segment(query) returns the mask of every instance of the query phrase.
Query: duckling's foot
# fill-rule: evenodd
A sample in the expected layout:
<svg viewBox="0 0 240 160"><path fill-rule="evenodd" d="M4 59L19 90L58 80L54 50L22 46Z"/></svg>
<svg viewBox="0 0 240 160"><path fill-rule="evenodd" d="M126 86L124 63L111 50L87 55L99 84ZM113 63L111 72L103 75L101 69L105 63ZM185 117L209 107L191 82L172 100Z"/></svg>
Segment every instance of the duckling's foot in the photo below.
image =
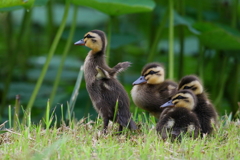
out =
<svg viewBox="0 0 240 160"><path fill-rule="evenodd" d="M107 135L107 129L103 129L102 132L102 134Z"/></svg>
<svg viewBox="0 0 240 160"><path fill-rule="evenodd" d="M121 135L123 132L123 126L119 125L119 127L118 132L114 133L114 135Z"/></svg>

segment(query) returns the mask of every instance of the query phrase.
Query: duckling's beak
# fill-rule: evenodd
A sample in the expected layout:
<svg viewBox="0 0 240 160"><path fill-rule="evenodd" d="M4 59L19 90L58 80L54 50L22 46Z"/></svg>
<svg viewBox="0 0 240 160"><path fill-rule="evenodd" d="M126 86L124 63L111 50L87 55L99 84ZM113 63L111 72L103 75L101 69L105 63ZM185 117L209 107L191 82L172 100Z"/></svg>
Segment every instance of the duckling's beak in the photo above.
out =
<svg viewBox="0 0 240 160"><path fill-rule="evenodd" d="M174 106L173 102L172 104L172 100L169 101L160 106L161 109L163 107Z"/></svg>
<svg viewBox="0 0 240 160"><path fill-rule="evenodd" d="M132 83L132 85L142 84L143 83L147 83L147 82L144 77L145 76L140 76L137 80Z"/></svg>
<svg viewBox="0 0 240 160"><path fill-rule="evenodd" d="M85 45L84 39L82 39L74 43L74 45Z"/></svg>

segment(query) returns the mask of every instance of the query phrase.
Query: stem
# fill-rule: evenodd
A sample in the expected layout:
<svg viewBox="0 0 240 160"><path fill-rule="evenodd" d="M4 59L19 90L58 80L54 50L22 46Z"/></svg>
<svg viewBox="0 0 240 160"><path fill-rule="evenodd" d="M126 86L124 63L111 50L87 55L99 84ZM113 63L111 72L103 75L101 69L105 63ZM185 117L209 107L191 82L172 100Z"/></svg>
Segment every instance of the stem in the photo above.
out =
<svg viewBox="0 0 240 160"><path fill-rule="evenodd" d="M47 7L47 34L49 42L48 44L52 44L51 43L54 38L55 31L54 30L54 25L53 12L52 5L53 7L53 2L54 1L50 0L49 1L46 7Z"/></svg>
<svg viewBox="0 0 240 160"><path fill-rule="evenodd" d="M60 64L58 69L56 78L54 84L50 97L50 105L51 107L52 103L54 100L55 95L60 81L64 65L68 52L70 48L70 46L72 43L73 36L75 31L76 25L77 15L78 7L76 6L74 6L73 20L69 35L67 41L66 45L63 52Z"/></svg>
<svg viewBox="0 0 240 160"><path fill-rule="evenodd" d="M106 63L109 64L110 51L111 41L112 26L113 17L111 15L110 18L108 25L108 29L107 40L108 42L106 52Z"/></svg>
<svg viewBox="0 0 240 160"><path fill-rule="evenodd" d="M17 39L17 47L15 48L19 49L16 51L20 52L18 54L19 58L15 59L19 61L20 61L20 65L22 69L22 77L26 77L26 75L28 64L27 62L29 57L30 57L31 53L35 53L36 52L31 52L31 47L35 45L32 44L31 37L31 23L32 11L25 11L24 13L24 17L22 23L22 24L19 35ZM25 45L23 44L29 44L29 47L24 47ZM20 42L22 43L19 43Z"/></svg>
<svg viewBox="0 0 240 160"><path fill-rule="evenodd" d="M200 1L198 1L198 6L197 15L197 19L198 21L202 21L202 9L203 11L202 6L202 2Z"/></svg>
<svg viewBox="0 0 240 160"><path fill-rule="evenodd" d="M76 81L74 89L71 96L70 103L68 105L69 113L66 113L66 119L69 120L70 120L72 116L73 110L74 109L78 94L79 94L79 89L82 81L83 73L83 66L81 66L78 74L77 81Z"/></svg>
<svg viewBox="0 0 240 160"><path fill-rule="evenodd" d="M199 39L199 64L198 71L199 77L203 78L202 79L204 84L204 74L203 76L204 71L203 73L204 67L203 63L204 59L204 55L203 46L201 42L200 41ZM198 5L197 18L200 23L202 20L202 2L198 1Z"/></svg>
<svg viewBox="0 0 240 160"><path fill-rule="evenodd" d="M238 107L237 103L239 100L239 87L236 86L240 86L238 84L240 76L240 68L239 59L235 58L235 63L234 63L231 76L229 76L229 81L231 81L232 82L228 84L231 84L229 88L230 88L230 93L231 93L229 97L231 106L231 110L235 116L237 112L239 107ZM238 20L238 10L239 0L234 0L232 4L232 19L231 24L232 28L237 28Z"/></svg>
<svg viewBox="0 0 240 160"><path fill-rule="evenodd" d="M174 17L173 13L174 9L174 2L173 0L169 0L169 79L173 79L174 77Z"/></svg>
<svg viewBox="0 0 240 160"><path fill-rule="evenodd" d="M185 38L184 33L184 28L183 26L179 26L179 40L180 46L179 61L178 75L178 79L182 79L180 78L183 77L184 73L184 36Z"/></svg>
<svg viewBox="0 0 240 160"><path fill-rule="evenodd" d="M204 76L203 72L204 74L204 66L203 61L204 63L204 57L205 53L204 52L202 43L199 41L199 64L198 71L199 77L201 77L203 81Z"/></svg>
<svg viewBox="0 0 240 160"><path fill-rule="evenodd" d="M60 26L55 37L50 49L48 56L44 65L41 73L36 85L32 94L29 102L27 106L27 110L30 112L37 95L42 83L47 71L48 67L53 56L59 41L65 26L67 17L70 4L69 2L66 2L63 18Z"/></svg>
<svg viewBox="0 0 240 160"><path fill-rule="evenodd" d="M148 60L146 61L151 62L152 62L157 49L158 44L160 40L160 36L162 32L164 27L165 27L167 20L169 11L167 9L164 14L161 22L157 30L157 32L154 39L152 46L151 46L148 58Z"/></svg>
<svg viewBox="0 0 240 160"><path fill-rule="evenodd" d="M234 28L238 27L237 26L238 10L238 6L239 0L233 0L232 5L232 7L231 11L232 9L232 13L231 26Z"/></svg>
<svg viewBox="0 0 240 160"><path fill-rule="evenodd" d="M228 84L227 90L227 94L226 95L229 100L230 106L233 113L234 116L237 112L239 107L238 106L237 102L239 102L239 84L238 84L240 80L240 63L238 59L235 59L234 61L229 75L226 84Z"/></svg>
<svg viewBox="0 0 240 160"><path fill-rule="evenodd" d="M16 61L16 57L14 55L13 57L14 46L15 48L14 42L13 31L12 16L11 12L9 12L6 17L5 33L5 40L7 48L7 56L6 56L9 61L9 66L7 67L8 71L7 75L4 82L4 87L3 92L1 105L0 110L0 121L1 121L4 111L7 99L8 92L10 85L12 77L13 70L15 61Z"/></svg>
<svg viewBox="0 0 240 160"><path fill-rule="evenodd" d="M8 110L9 124L9 128L12 128L12 116L11 105L9 105Z"/></svg>
<svg viewBox="0 0 240 160"><path fill-rule="evenodd" d="M217 89L217 93L218 93L216 98L214 102L215 106L219 106L218 105L220 102L223 96L225 85L227 83L225 83L227 79L226 68L228 60L228 57L226 55L222 55L225 53L220 52L219 54L221 61L221 69L219 75L220 75L219 78L219 87L215 89Z"/></svg>
<svg viewBox="0 0 240 160"><path fill-rule="evenodd" d="M178 78L178 79L182 79L180 78L183 77L184 73L184 39L185 37L184 32L184 28L181 24L181 26L179 26L179 39L180 47L179 62ZM185 7L185 0L181 0L177 3L179 3L179 11L180 15L184 16L185 14L184 5Z"/></svg>

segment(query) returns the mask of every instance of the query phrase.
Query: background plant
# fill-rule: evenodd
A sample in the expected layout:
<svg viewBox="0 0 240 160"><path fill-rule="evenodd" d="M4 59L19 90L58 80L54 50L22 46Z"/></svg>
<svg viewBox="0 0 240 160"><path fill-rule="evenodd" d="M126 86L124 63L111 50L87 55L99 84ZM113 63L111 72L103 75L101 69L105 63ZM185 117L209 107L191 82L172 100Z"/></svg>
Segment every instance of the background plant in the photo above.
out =
<svg viewBox="0 0 240 160"><path fill-rule="evenodd" d="M31 1L27 4L10 4L6 6L1 5L0 19L1 23L0 30L0 96L0 111L1 123L8 119L8 105L15 105L15 98L18 94L17 106L19 117L23 116L22 110L31 109L32 121L38 121L44 116L47 101L51 97L50 102L52 111L56 107L55 114L60 115L62 105L64 111L67 111L67 104L72 94L79 70L89 49L83 47L67 46L82 38L87 31L94 29L100 29L106 32L109 40L108 60L110 67L121 61L132 61L132 67L118 77L130 94L131 84L139 75L143 65L151 61L163 62L167 70L167 78L171 78L177 81L183 76L189 74L197 74L202 78L205 88L221 116L226 112L235 114L238 109L240 86L240 59L239 4L238 0L225 1L215 0L205 0L198 2L187 0L176 1L172 0L166 1L132 0L124 1L98 0L84 1L80 0L64 1L46 1L35 0L35 2ZM96 114L86 91L84 80L80 88L74 111L75 117L79 119L90 114L91 118L95 118ZM62 29L62 33L58 32L63 24L62 18L66 16L66 25ZM76 20L75 33L71 28ZM135 108L132 102L131 108L133 112ZM62 13L65 7L66 15ZM75 34L72 38L70 32ZM59 41L55 40L58 35ZM16 111L13 106L12 112ZM50 50L54 45L55 49ZM50 62L48 67L46 62ZM57 71L60 75L56 76Z"/></svg>

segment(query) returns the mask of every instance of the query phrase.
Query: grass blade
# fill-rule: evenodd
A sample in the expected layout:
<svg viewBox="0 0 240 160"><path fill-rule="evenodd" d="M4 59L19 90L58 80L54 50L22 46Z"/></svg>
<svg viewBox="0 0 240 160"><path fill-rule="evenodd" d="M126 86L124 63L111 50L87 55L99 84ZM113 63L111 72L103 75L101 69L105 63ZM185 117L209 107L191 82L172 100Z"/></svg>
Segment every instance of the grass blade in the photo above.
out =
<svg viewBox="0 0 240 160"><path fill-rule="evenodd" d="M115 122L118 110L118 99L117 99L114 112L113 122Z"/></svg>
<svg viewBox="0 0 240 160"><path fill-rule="evenodd" d="M46 110L46 114L45 119L46 128L48 131L50 124L50 116L49 118L50 114L50 103L48 99Z"/></svg>
<svg viewBox="0 0 240 160"><path fill-rule="evenodd" d="M154 59L155 54L157 53L157 49L159 41L160 41L160 37L164 28L166 25L167 20L169 13L168 9L167 9L164 14L160 24L157 30L156 35L153 42L148 55L148 62L152 62Z"/></svg>
<svg viewBox="0 0 240 160"><path fill-rule="evenodd" d="M65 116L67 120L69 120L71 115L72 115L73 111L77 98L79 91L79 90L81 83L83 75L83 66L81 66L80 69L77 79L76 83L75 84L75 85L70 101L69 105L70 115L69 115L68 111Z"/></svg>
<svg viewBox="0 0 240 160"><path fill-rule="evenodd" d="M17 125L19 121L19 117L20 103L20 95L16 95L15 106L14 113L13 128L16 129L17 127Z"/></svg>
<svg viewBox="0 0 240 160"><path fill-rule="evenodd" d="M10 104L8 108L9 122L9 128L12 128L12 117L11 106Z"/></svg>

